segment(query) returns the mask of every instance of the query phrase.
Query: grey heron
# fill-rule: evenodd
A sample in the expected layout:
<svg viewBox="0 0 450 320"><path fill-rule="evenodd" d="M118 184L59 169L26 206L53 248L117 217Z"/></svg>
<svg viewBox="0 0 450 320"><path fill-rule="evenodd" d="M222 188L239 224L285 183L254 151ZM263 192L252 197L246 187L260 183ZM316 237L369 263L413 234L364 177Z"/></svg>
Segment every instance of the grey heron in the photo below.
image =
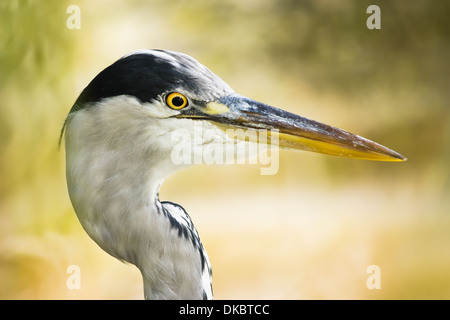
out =
<svg viewBox="0 0 450 320"><path fill-rule="evenodd" d="M61 133L61 138L65 135L67 185L71 202L81 224L89 236L104 250L112 256L135 265L142 272L145 299L212 299L212 274L209 259L190 217L179 204L159 200L159 189L165 178L186 164L173 162L172 154L176 141L170 138L172 133L180 128L191 134L198 123L212 131L210 138L192 142L199 145L220 145L237 143L227 135L227 129L236 128L251 130L274 130L278 135L280 148L305 150L339 156L382 161L404 161L404 156L379 144L343 130L278 109L237 94L220 78L190 56L180 53L162 50L139 50L123 57L99 73L81 93L68 114Z"/></svg>

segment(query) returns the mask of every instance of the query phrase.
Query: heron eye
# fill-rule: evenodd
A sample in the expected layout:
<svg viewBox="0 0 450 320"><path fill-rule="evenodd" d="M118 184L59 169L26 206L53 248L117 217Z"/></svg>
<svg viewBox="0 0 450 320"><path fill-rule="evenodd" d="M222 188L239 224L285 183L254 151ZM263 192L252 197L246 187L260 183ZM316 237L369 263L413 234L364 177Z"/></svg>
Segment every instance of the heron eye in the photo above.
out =
<svg viewBox="0 0 450 320"><path fill-rule="evenodd" d="M178 110L184 108L188 105L188 99L183 95L180 93L174 92L167 95L166 100L167 105L172 108Z"/></svg>

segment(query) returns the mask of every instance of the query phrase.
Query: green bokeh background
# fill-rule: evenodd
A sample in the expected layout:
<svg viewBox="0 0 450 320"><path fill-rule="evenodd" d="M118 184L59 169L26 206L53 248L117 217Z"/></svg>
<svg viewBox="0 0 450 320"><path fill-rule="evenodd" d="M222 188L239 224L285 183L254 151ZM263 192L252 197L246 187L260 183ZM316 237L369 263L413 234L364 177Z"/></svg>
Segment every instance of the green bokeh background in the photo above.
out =
<svg viewBox="0 0 450 320"><path fill-rule="evenodd" d="M7 0L0 3L0 299L143 299L141 277L136 268L119 262L102 251L83 231L70 204L65 184L64 147L58 148L58 139L65 116L80 92L97 73L123 55L140 48L160 48L185 52L209 67L239 93L298 114L348 130L388 146L408 157L406 163L384 163L352 160L301 152L280 152L279 174L263 177L256 165L214 166L195 166L171 176L162 187L161 198L182 204L194 220L212 262L215 298L249 299L450 299L450 105L450 34L448 30L449 1L402 0L390 1L312 1L279 0L181 1L19 1ZM372 4L381 7L381 30L368 30L366 8ZM81 11L81 29L69 30L66 25L69 5L78 5ZM69 290L66 284L69 265L78 265L81 271L81 289ZM368 265L380 266L381 289L370 290L366 285Z"/></svg>

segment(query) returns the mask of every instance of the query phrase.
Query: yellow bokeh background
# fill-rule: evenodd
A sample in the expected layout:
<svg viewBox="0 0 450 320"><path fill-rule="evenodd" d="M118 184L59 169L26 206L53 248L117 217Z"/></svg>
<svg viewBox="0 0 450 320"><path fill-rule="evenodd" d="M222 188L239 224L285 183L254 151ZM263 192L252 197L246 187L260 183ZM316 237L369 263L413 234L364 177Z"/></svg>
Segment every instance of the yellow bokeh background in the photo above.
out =
<svg viewBox="0 0 450 320"><path fill-rule="evenodd" d="M257 165L211 166L194 166L169 177L161 189L160 198L180 203L191 215L212 262L214 291L216 299L450 299L450 293L450 89L450 34L448 30L449 3L432 1L293 1L265 0L231 1L109 1L67 1L8 0L0 2L0 299L143 299L142 280L136 267L118 261L101 250L82 229L71 206L65 183L64 147L58 148L59 134L66 115L80 92L97 73L123 55L140 48L159 48L185 52L210 68L241 94L289 111L354 132L392 148L409 158L406 163L385 163L353 160L302 152L281 151L278 174L264 177ZM368 30L366 7L376 3L381 9L381 30ZM81 289L69 290L67 268L71 265L79 266L81 273ZM369 265L379 266L381 289L369 289L367 284ZM67 28L70 4L80 7L80 29Z"/></svg>

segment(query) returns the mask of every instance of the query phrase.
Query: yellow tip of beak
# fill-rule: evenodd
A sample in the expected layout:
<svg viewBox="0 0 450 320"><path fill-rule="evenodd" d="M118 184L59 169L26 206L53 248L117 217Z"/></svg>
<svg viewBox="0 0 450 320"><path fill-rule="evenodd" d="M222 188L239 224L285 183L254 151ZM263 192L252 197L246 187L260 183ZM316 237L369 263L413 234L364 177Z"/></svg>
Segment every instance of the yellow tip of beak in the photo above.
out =
<svg viewBox="0 0 450 320"><path fill-rule="evenodd" d="M394 151L374 142L355 135L356 140L350 141L353 143L341 144L331 141L321 140L324 138L319 136L316 139L303 137L284 133L278 133L279 139L279 147L290 149L304 150L336 156L357 159L379 161L400 162L405 161L408 159ZM363 139L365 145L358 144L360 139Z"/></svg>

